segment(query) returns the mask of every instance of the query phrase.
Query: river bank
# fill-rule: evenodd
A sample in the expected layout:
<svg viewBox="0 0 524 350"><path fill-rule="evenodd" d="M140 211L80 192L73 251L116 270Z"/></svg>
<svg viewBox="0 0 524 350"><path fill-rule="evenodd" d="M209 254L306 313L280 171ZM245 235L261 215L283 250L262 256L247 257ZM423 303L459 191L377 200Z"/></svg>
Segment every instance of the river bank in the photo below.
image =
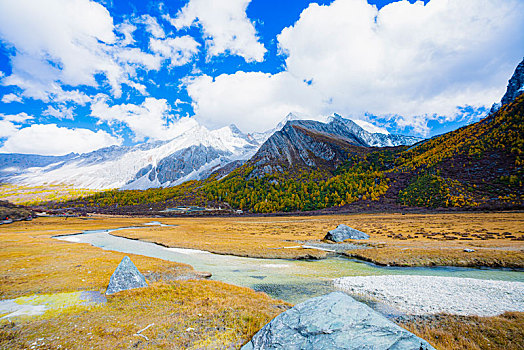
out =
<svg viewBox="0 0 524 350"><path fill-rule="evenodd" d="M426 214L365 214L306 217L208 218L183 219L179 218L161 219L166 223L176 226L136 231L121 231L114 233L123 237L142 240L170 247L185 248L209 251L214 253L257 258L296 259L322 259L333 254L327 251L302 248L320 242L328 231L343 223L366 233L370 236L369 240L351 242L362 248L344 251L346 256L371 262L379 265L408 267L421 266L499 267L524 268L524 212L512 213L462 213Z"/></svg>
<svg viewBox="0 0 524 350"><path fill-rule="evenodd" d="M0 228L0 299L6 299L82 291L95 291L104 292L111 275L123 256L128 255L150 282L148 288L119 293L100 306L83 305L46 311L42 316L26 317L16 317L0 320L0 349L94 349L123 348L149 349L154 348L235 348L248 341L255 332L290 305L247 288L239 287L216 281L202 279L191 266L155 258L104 250L85 244L72 243L53 239L54 235L81 232L84 228L100 229L110 227L114 228L140 224L148 221L135 222L116 218L109 222L105 221L58 218L44 218L29 222L17 222ZM152 323L156 324L143 333L151 341L135 336L137 331Z"/></svg>
<svg viewBox="0 0 524 350"><path fill-rule="evenodd" d="M142 254L130 254L131 258L148 279L157 276L157 282L152 283L149 288L131 291L109 298L104 306L94 308L78 307L29 319L16 319L0 323L0 346L12 349L58 347L74 349L90 348L101 349L108 346L126 348L237 348L270 319L286 309L290 305L248 288L233 286L219 281L191 280L198 276L189 265L146 257ZM78 233L84 230L102 230L130 226L139 226L158 219L94 218L87 220L68 218L46 218L30 222L15 223L0 232L0 270L2 299L36 293L88 290L104 290L110 275L124 254L84 244L60 241L50 237L58 235ZM275 260L262 259L261 264L266 264L267 275L256 273L247 276L252 283L268 284L268 292L282 290L282 284L271 283L270 278L276 272L288 269L288 263L304 264L310 269L311 263L326 264L331 258L317 261ZM144 226L146 229L116 231L120 233L150 233L174 228L166 226ZM428 337L438 349L470 349L475 347L451 347L440 341L445 337L432 338ZM483 329L486 334L494 330L487 318L480 318L478 329ZM417 335L425 331L424 325L410 320L405 322L405 328L413 326ZM290 294L305 289L312 284L307 282L283 290ZM262 223L232 223L231 231L238 229L238 225L254 228ZM136 332L152 323L156 324L143 333L149 340L135 336ZM358 265L358 273L374 266L337 258ZM324 266L320 270L331 280L333 271ZM507 321L510 328L522 318ZM476 273L488 273L492 270L472 269ZM279 224L293 227L295 221ZM179 249L160 247L167 252ZM505 345L493 349L513 349ZM308 235L300 231L295 234L301 236ZM198 226L203 222L196 221L193 225ZM285 244L297 245L293 240ZM305 277L298 272L297 279ZM463 326L458 323L454 326L459 329ZM385 268L389 271L402 268ZM277 245L282 244L277 235ZM500 271L511 274L520 272ZM172 221L165 224L180 224Z"/></svg>

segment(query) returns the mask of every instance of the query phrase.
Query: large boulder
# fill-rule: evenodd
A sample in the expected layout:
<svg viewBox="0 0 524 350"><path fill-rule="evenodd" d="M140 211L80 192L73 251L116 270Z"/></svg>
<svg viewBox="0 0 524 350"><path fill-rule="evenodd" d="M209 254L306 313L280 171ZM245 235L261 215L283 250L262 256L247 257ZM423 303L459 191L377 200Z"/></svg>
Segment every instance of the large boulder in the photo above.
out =
<svg viewBox="0 0 524 350"><path fill-rule="evenodd" d="M363 349L376 350L435 350L429 343L390 321L364 304L341 292L334 292L323 296L310 299L297 305L278 316L256 333L250 342L243 346L242 350L282 349L289 350L359 350Z"/></svg>
<svg viewBox="0 0 524 350"><path fill-rule="evenodd" d="M355 229L341 223L338 227L328 232L324 238L324 239L329 240L335 242L341 242L348 239L360 240L365 239L371 238L365 233Z"/></svg>
<svg viewBox="0 0 524 350"><path fill-rule="evenodd" d="M148 286L145 278L136 267L133 263L128 256L125 256L115 270L110 279L110 281L106 291L107 295L113 294L122 291L137 288L147 287Z"/></svg>

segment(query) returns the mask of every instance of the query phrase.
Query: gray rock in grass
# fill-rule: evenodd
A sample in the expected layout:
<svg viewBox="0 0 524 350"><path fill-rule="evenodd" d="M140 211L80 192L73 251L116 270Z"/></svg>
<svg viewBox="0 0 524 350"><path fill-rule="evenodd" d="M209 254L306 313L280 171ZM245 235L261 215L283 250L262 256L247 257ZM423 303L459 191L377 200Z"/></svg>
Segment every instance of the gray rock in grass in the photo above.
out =
<svg viewBox="0 0 524 350"><path fill-rule="evenodd" d="M145 278L136 267L128 256L125 256L115 270L110 279L110 281L105 294L110 295L121 291L138 288L146 287L148 286Z"/></svg>
<svg viewBox="0 0 524 350"><path fill-rule="evenodd" d="M334 292L323 296L310 299L297 305L278 316L256 333L250 342L243 346L241 350L281 350L407 350L435 350L429 343L390 321L364 304L341 292Z"/></svg>

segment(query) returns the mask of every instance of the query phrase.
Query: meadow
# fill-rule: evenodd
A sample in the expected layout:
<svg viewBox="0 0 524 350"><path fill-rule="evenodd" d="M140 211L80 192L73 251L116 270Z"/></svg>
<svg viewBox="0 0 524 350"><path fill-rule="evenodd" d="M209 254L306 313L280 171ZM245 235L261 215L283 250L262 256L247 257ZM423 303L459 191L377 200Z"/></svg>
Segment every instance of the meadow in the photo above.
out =
<svg viewBox="0 0 524 350"><path fill-rule="evenodd" d="M167 246L208 250L222 254L282 258L323 258L327 252L301 248L281 249L309 240L320 240L328 230L342 223L369 233L371 237L365 249L347 252L372 260L413 265L430 265L434 264L523 266L523 231L524 213L449 213L445 214L364 214L340 216L295 217L184 218L131 218L125 217L39 218L31 222L19 222L0 227L0 298L7 299L30 295L89 290L104 292L110 276L124 254L93 247L89 245L56 240L51 236L77 233L86 230L115 228L142 224L155 220L176 226L166 227L152 226L139 230L116 231L112 233L132 238L157 242ZM130 255L131 259L149 281L150 287L119 293L108 298L108 302L97 306L78 305L60 310L51 310L40 316L0 319L0 349L105 349L109 348L166 349L237 349L269 320L290 307L288 303L270 298L266 294L220 282L207 280L190 266L137 255ZM438 349L523 349L524 337L522 329L524 313L507 313L496 317L464 317L441 315L398 320L399 324L431 342ZM140 335L136 332L152 324L149 328ZM475 249L470 253L463 252L465 248Z"/></svg>
<svg viewBox="0 0 524 350"><path fill-rule="evenodd" d="M112 233L119 236L153 242L172 247L199 249L221 254L266 258L324 258L328 252L310 249L294 248L302 242L322 240L327 232L342 223L369 234L370 240L351 242L361 245L362 249L346 251L346 255L383 265L400 266L465 266L513 267L524 268L524 212L492 213L470 212L466 213L407 214L364 214L325 216L207 218L163 218L162 222L176 226L170 227L153 227L147 230L121 231ZM475 250L467 253L463 249Z"/></svg>
<svg viewBox="0 0 524 350"><path fill-rule="evenodd" d="M60 201L65 201L80 198L98 193L98 190L75 188L71 186L65 185L50 184L38 186L29 186L15 185L6 183L2 184L0 182L0 198L7 200L13 204L26 205L38 205L42 203L51 201L55 202Z"/></svg>

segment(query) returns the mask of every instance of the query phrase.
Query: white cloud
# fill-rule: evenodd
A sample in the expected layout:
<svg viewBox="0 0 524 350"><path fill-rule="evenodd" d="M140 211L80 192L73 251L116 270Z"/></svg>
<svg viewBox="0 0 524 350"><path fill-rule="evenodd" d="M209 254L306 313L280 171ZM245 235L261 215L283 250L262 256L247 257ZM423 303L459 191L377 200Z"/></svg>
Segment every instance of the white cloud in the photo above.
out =
<svg viewBox="0 0 524 350"><path fill-rule="evenodd" d="M388 130L382 127L376 125L364 120L358 119L353 119L354 122L365 130L369 132L374 133L389 134Z"/></svg>
<svg viewBox="0 0 524 350"><path fill-rule="evenodd" d="M271 74L258 72L238 72L231 75L223 74L214 79L205 75L188 81L187 86L188 93L193 100L193 106L196 118L205 124L214 127L220 126L226 123L234 123L241 129L250 131L255 130L260 131L272 128L290 112L305 114L313 118L320 112L319 108L322 102L317 91L312 87L305 84L286 73Z"/></svg>
<svg viewBox="0 0 524 350"><path fill-rule="evenodd" d="M418 125L421 120L441 115L453 118L457 106L471 105L476 106L489 105L500 98L504 91L508 78L521 58L524 39L524 23L521 15L524 11L524 3L517 0L500 1L492 0L432 0L425 6L421 1L412 4L407 1L394 2L379 10L362 0L337 0L328 6L311 5L301 15L299 21L294 26L284 29L278 37L280 47L288 56L286 60L287 70L299 79L309 80L330 99L331 103L327 108L345 114L360 114L367 112L378 115L391 114L403 115L408 124Z"/></svg>
<svg viewBox="0 0 524 350"><path fill-rule="evenodd" d="M114 96L121 96L121 85L137 86L133 79L136 75L135 68L140 67L147 70L159 68L159 59L135 49L123 47L133 42L132 34L134 27L126 23L117 28L126 38L118 42L111 15L102 5L90 0L43 0L35 2L30 0L0 1L0 38L9 45L15 48L15 53L11 58L12 74L3 79L3 85L15 85L23 89L23 95L45 101L70 98L78 103L78 94L64 93L63 86L87 86L98 87L97 76L105 77L104 83L110 87ZM79 98L85 103L86 98Z"/></svg>
<svg viewBox="0 0 524 350"><path fill-rule="evenodd" d="M286 71L274 75L258 73L238 73L218 76L215 81L205 76L190 80L187 85L196 113L204 122L217 124L233 122L261 127L281 118L298 106L304 114L310 115L339 113L346 116L368 120L364 115L369 114L396 121L400 127L409 127L418 134L428 135L427 121L431 119L454 121L460 114L457 107L469 105L476 109L500 100L511 74L522 57L522 44L524 40L524 23L521 16L524 11L524 2L517 0L431 0L426 6L421 1L412 4L407 1L393 2L380 10L363 0L336 0L328 6L312 4L302 12L299 20L292 26L284 29L278 37L279 48L286 57Z"/></svg>
<svg viewBox="0 0 524 350"><path fill-rule="evenodd" d="M15 115L8 115L0 114L1 119L4 120L17 123L22 123L32 119L34 117L27 114L24 112L23 112Z"/></svg>
<svg viewBox="0 0 524 350"><path fill-rule="evenodd" d="M74 112L74 107L68 107L64 105L58 105L56 108L50 105L49 104L47 108L42 114L42 115L55 117L55 118L60 119L66 119L73 120L75 115Z"/></svg>
<svg viewBox="0 0 524 350"><path fill-rule="evenodd" d="M241 56L248 62L255 61L260 62L264 60L265 48L258 40L257 34L253 24L248 18L246 14L247 7L251 0L230 0L226 1L204 0L190 0L177 14L176 18L171 18L167 15L163 16L174 26L178 29L186 28L196 24L200 24L205 38L208 57L211 57L226 53Z"/></svg>
<svg viewBox="0 0 524 350"><path fill-rule="evenodd" d="M158 54L162 57L170 61L170 66L180 66L186 64L191 61L193 57L197 54L199 50L198 48L200 44L191 37L186 35L181 37L162 39L157 39L151 38L149 46L152 51Z"/></svg>
<svg viewBox="0 0 524 350"><path fill-rule="evenodd" d="M11 122L4 120L0 120L0 139L8 137L14 134L19 130L20 126L18 126Z"/></svg>
<svg viewBox="0 0 524 350"><path fill-rule="evenodd" d="M163 29L154 17L151 16L146 14L146 15L141 16L141 20L146 26L146 31L156 38L163 38L165 37L165 33Z"/></svg>
<svg viewBox="0 0 524 350"><path fill-rule="evenodd" d="M181 121L170 115L171 108L165 99L158 99L150 97L146 98L143 103L139 105L131 104L124 104L109 106L107 102L107 96L98 95L95 101L91 106L91 115L103 122L107 122L110 126L119 123L124 124L132 130L135 136L135 141L141 141L147 138L154 140L169 140L196 126L195 120L185 120Z"/></svg>
<svg viewBox="0 0 524 350"><path fill-rule="evenodd" d="M21 113L14 115L10 115L0 114L0 138L5 138L10 136L14 134L21 128L21 124L29 120L33 119L33 117L28 115L25 113Z"/></svg>
<svg viewBox="0 0 524 350"><path fill-rule="evenodd" d="M1 153L18 153L31 154L54 155L63 155L71 152L82 153L89 152L104 147L121 144L121 141L102 130L95 132L88 129L77 128L71 129L63 127L59 127L55 124L35 124L28 127L24 128L17 131L8 138L0 149Z"/></svg>
<svg viewBox="0 0 524 350"><path fill-rule="evenodd" d="M137 27L127 21L125 21L115 26L115 28L117 32L118 32L124 36L124 40L121 40L121 45L123 46L127 46L131 44L135 43L134 36L133 38L133 33L136 31Z"/></svg>
<svg viewBox="0 0 524 350"><path fill-rule="evenodd" d="M19 96L13 93L11 93L3 96L1 100L2 104L3 103L20 102L22 102L22 98Z"/></svg>

